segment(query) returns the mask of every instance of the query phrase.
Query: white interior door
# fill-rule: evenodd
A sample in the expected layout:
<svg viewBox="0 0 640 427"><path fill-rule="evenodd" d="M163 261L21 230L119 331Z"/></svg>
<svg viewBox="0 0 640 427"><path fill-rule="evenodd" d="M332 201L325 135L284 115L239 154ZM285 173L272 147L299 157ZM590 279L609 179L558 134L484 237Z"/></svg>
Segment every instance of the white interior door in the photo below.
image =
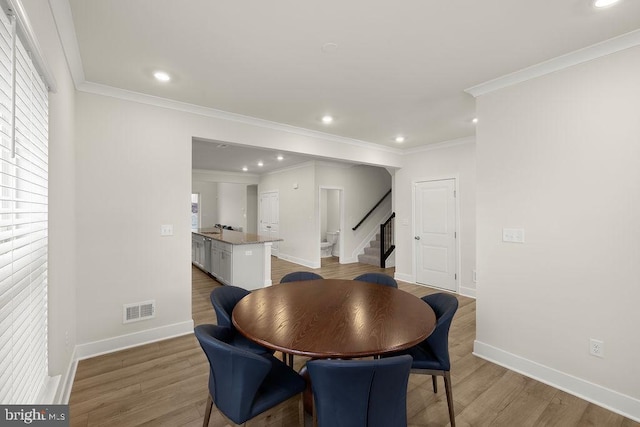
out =
<svg viewBox="0 0 640 427"><path fill-rule="evenodd" d="M448 179L435 181L422 182L415 184L415 228L416 262L416 282L422 284L450 290L457 291L457 273L456 224L455 179Z"/></svg>
<svg viewBox="0 0 640 427"><path fill-rule="evenodd" d="M266 192L260 194L260 222L259 226L260 230L259 234L273 238L279 238L279 192ZM272 255L278 256L279 242L273 242L271 249Z"/></svg>

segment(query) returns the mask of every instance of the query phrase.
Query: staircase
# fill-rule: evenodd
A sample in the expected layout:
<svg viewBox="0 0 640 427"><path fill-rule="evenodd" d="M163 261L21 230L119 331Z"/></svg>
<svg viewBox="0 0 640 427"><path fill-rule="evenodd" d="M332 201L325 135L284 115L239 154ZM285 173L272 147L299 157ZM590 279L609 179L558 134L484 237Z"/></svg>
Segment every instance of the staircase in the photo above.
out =
<svg viewBox="0 0 640 427"><path fill-rule="evenodd" d="M380 233L376 234L376 235L374 240L371 240L369 247L364 248L364 254L358 254L358 262L373 265L380 267L380 248L381 244L380 237Z"/></svg>

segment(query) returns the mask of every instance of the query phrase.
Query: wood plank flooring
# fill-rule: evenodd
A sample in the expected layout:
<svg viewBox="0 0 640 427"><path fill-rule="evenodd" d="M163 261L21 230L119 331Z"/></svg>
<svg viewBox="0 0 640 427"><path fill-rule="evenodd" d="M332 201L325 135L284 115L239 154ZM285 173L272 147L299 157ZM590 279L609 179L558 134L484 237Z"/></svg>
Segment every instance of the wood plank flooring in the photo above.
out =
<svg viewBox="0 0 640 427"><path fill-rule="evenodd" d="M70 400L71 426L201 426L207 397L208 363L194 336L188 335L85 360L79 362ZM640 427L637 423L573 396L471 355L475 331L475 300L459 296L460 306L454 318L450 333L453 390L457 426L573 426ZM446 398L441 377L437 394L433 394L430 377L411 374L407 402L409 426L449 426ZM216 317L209 300L209 294L219 283L194 267L192 271L192 299L194 324L215 323ZM335 258L324 258L321 269L312 270L327 278L352 278L365 272L383 272L393 276L394 268L382 269L363 264L340 265ZM251 421L250 426L288 427L297 425L298 409L294 402L276 408ZM275 284L288 272L309 269L272 257L272 279ZM399 282L400 289L420 297L438 291L430 288ZM224 427L229 425L214 407L209 426ZM305 362L305 358L295 356L296 370Z"/></svg>

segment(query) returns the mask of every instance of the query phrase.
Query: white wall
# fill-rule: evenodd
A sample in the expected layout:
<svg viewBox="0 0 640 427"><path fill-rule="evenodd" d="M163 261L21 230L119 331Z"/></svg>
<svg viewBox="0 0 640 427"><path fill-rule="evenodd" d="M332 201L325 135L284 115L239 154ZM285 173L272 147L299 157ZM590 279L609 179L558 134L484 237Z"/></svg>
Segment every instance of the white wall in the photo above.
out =
<svg viewBox="0 0 640 427"><path fill-rule="evenodd" d="M192 193L196 193L200 194L200 224L199 228L210 228L221 221L218 220L218 184L214 182L192 180Z"/></svg>
<svg viewBox="0 0 640 427"><path fill-rule="evenodd" d="M229 183L218 183L218 204L217 202L219 223L224 225L228 225L236 228L240 227L246 231L246 223L247 193L245 184Z"/></svg>
<svg viewBox="0 0 640 427"><path fill-rule="evenodd" d="M396 278L415 283L415 246L413 225L414 213L413 201L414 193L413 187L416 182L447 178L457 178L457 200L459 212L458 223L459 227L458 231L459 259L458 265L459 277L459 293L474 297L476 292L472 274L476 264L476 207L475 203L476 183L475 145L473 137L444 143L434 146L408 152L403 159L403 167L395 173L394 192L396 239Z"/></svg>
<svg viewBox="0 0 640 427"><path fill-rule="evenodd" d="M257 226L258 222L258 192L257 185L247 185L246 188L247 208L246 225L246 232L252 234L258 234L258 230Z"/></svg>
<svg viewBox="0 0 640 427"><path fill-rule="evenodd" d="M307 266L314 266L314 259L319 258L320 248L318 237L318 226L316 220L316 215L318 208L318 203L315 197L315 162L308 162L298 166L264 175L258 187L258 197L262 193L270 191L279 191L279 236L284 240L279 242L278 257ZM317 245L308 243L318 241ZM298 188L293 188L296 183Z"/></svg>
<svg viewBox="0 0 640 427"><path fill-rule="evenodd" d="M360 248L368 245L368 239L371 233L379 230L379 226L386 218L391 211L391 198L387 197L375 212L356 231L351 230L385 194L391 187L391 176L385 168L361 165L355 166L348 166L332 164L318 161L316 171L316 193L315 200L319 200L319 187L323 186L343 189L345 220L345 224L340 236L342 244L343 262L357 262L357 256ZM315 241L318 241L319 231L316 231Z"/></svg>
<svg viewBox="0 0 640 427"><path fill-rule="evenodd" d="M49 7L43 7L41 0L21 0L24 6L48 65L56 81L57 89L55 93L49 93L49 227L48 288L49 372L51 376L62 375L63 380L56 397L56 402L62 402L70 390L70 384L63 383L69 376L74 348L76 343L76 231L75 227L76 215L74 124L75 99L73 85L57 34L54 22Z"/></svg>
<svg viewBox="0 0 640 427"><path fill-rule="evenodd" d="M78 248L78 341L82 344L80 356L134 344L160 336L183 333L192 329L190 269L190 213L191 175L191 133L170 110L79 92L77 96L76 124L77 152L77 192L80 205L77 216ZM154 319L123 325L122 320L123 304L152 300L156 300L156 315ZM161 224L173 224L173 236L160 237ZM134 335L152 329L152 334Z"/></svg>
<svg viewBox="0 0 640 427"><path fill-rule="evenodd" d="M515 368L640 420L640 341L639 326L640 276L640 101L640 47L635 47L481 96L476 100L479 120L477 132L477 264L478 272L476 353ZM502 227L520 227L525 229L525 244L502 243ZM605 341L605 357L601 359L589 355L589 338Z"/></svg>

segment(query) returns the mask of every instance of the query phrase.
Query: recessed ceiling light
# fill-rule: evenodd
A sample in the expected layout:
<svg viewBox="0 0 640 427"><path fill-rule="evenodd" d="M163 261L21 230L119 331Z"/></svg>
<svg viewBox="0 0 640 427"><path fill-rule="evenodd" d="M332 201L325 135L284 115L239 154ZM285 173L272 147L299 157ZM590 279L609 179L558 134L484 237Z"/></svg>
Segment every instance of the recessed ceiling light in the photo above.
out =
<svg viewBox="0 0 640 427"><path fill-rule="evenodd" d="M248 169L245 165L243 168L242 166L242 171L246 172L247 170L248 172Z"/></svg>
<svg viewBox="0 0 640 427"><path fill-rule="evenodd" d="M154 76L157 80L162 82L166 82L170 81L171 78L168 73L161 71L156 71L154 74Z"/></svg>
<svg viewBox="0 0 640 427"><path fill-rule="evenodd" d="M478 122L478 118L473 118L472 121L473 124L477 124Z"/></svg>
<svg viewBox="0 0 640 427"><path fill-rule="evenodd" d="M405 141L405 137L401 135L395 137L395 142L399 143L403 143Z"/></svg>
<svg viewBox="0 0 640 427"><path fill-rule="evenodd" d="M322 122L325 124L329 124L333 122L333 117L328 115L326 115L322 117Z"/></svg>
<svg viewBox="0 0 640 427"><path fill-rule="evenodd" d="M615 3L616 3L620 0L595 0L594 2L594 6L597 8L604 8L614 4Z"/></svg>
<svg viewBox="0 0 640 427"><path fill-rule="evenodd" d="M281 155L278 155L277 158L278 161L281 161L285 158Z"/></svg>
<svg viewBox="0 0 640 427"><path fill-rule="evenodd" d="M263 167L264 165L265 164L261 161L260 161L256 164L260 167Z"/></svg>

